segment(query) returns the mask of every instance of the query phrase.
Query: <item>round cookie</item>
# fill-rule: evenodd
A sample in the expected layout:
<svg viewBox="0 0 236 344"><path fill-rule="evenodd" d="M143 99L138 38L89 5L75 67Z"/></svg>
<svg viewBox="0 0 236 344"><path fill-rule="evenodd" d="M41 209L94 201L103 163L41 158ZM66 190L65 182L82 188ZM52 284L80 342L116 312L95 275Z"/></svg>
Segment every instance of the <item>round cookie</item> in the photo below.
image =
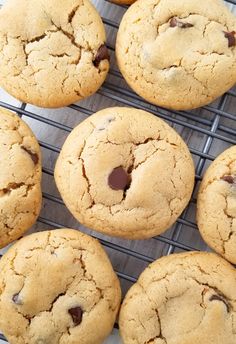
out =
<svg viewBox="0 0 236 344"><path fill-rule="evenodd" d="M42 198L41 189L41 155L40 148L36 139L30 128L17 115L0 107L0 200L0 248L5 246L19 237L35 223L40 211Z"/></svg>
<svg viewBox="0 0 236 344"><path fill-rule="evenodd" d="M197 207L197 221L201 235L210 247L223 256L232 263L236 264L236 145L224 151L210 166L203 177L198 196Z"/></svg>
<svg viewBox="0 0 236 344"><path fill-rule="evenodd" d="M26 237L17 242L3 257L0 262L0 328L11 344L101 344L112 329L116 318L120 303L121 293L118 279L105 252L96 240L75 230L64 229L37 233ZM14 318L14 326L11 325Z"/></svg>
<svg viewBox="0 0 236 344"><path fill-rule="evenodd" d="M193 109L209 103L221 95L236 83L236 19L225 6L221 0L201 0L197 1L181 0L142 0L134 3L124 15L118 33L116 47L117 60L121 71L129 85L142 97L148 101L157 105L173 109Z"/></svg>
<svg viewBox="0 0 236 344"><path fill-rule="evenodd" d="M8 0L0 12L0 85L12 95L18 99L38 106L51 108L65 106L89 96L96 92L105 79L109 69L109 57L105 42L106 38L103 23L98 13L89 0Z"/></svg>
<svg viewBox="0 0 236 344"><path fill-rule="evenodd" d="M191 252L163 257L152 264L142 273L137 282L131 288L126 296L120 312L119 327L124 344L195 344L199 343L210 344L234 344L236 340L236 271L230 264L215 254L199 252Z"/></svg>
<svg viewBox="0 0 236 344"><path fill-rule="evenodd" d="M109 235L133 239L149 238L163 232L173 224L189 202L193 188L194 180L194 166L189 150L179 135L166 123L152 114L132 108L116 108L105 109L91 116L76 127L68 137L59 156L55 169L55 178L57 186L66 205L76 219L86 226Z"/></svg>

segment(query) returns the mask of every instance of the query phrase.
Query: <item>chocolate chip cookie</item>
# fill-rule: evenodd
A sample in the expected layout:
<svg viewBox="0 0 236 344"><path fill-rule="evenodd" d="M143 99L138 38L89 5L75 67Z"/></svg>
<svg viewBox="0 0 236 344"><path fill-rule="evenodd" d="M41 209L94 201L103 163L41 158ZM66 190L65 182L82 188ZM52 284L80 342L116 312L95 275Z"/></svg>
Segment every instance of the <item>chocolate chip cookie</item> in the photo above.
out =
<svg viewBox="0 0 236 344"><path fill-rule="evenodd" d="M137 282L129 291L121 308L119 323L123 344L203 344L234 344L236 340L236 270L227 262L215 254L199 252L176 254L159 259L152 264L142 273Z"/></svg>
<svg viewBox="0 0 236 344"><path fill-rule="evenodd" d="M18 238L34 224L40 211L42 195L41 194L41 152L37 141L34 135L28 126L15 114L0 107L0 247L3 247Z"/></svg>
<svg viewBox="0 0 236 344"><path fill-rule="evenodd" d="M61 107L83 99L95 93L104 81L109 69L109 55L105 43L106 38L103 23L95 8L88 0L72 0L68 1L48 0L8 0L0 12L0 85L13 96L22 101L42 107Z"/></svg>
<svg viewBox="0 0 236 344"><path fill-rule="evenodd" d="M163 232L174 223L188 203L193 189L194 179L194 166L189 150L179 135L163 121L151 114L137 109L116 107L105 109L91 116L75 128L65 142L56 164L55 173L56 184L66 205L76 219L86 226L107 234L132 239L152 237Z"/></svg>
<svg viewBox="0 0 236 344"><path fill-rule="evenodd" d="M116 53L119 66L122 73L129 85L142 97L148 101L157 105L173 109L190 109L199 107L209 103L221 95L235 84L236 80L236 18L225 6L221 0L202 0L196 1L182 0L178 1L170 0L143 0L135 3L129 8L123 18L118 32L116 48Z"/></svg>
<svg viewBox="0 0 236 344"><path fill-rule="evenodd" d="M199 192L197 206L197 220L201 235L210 247L223 256L232 263L236 264L236 146L233 146L221 154L210 166L204 176Z"/></svg>
<svg viewBox="0 0 236 344"><path fill-rule="evenodd" d="M66 229L47 231L28 236L18 241L3 257L0 262L0 328L11 344L101 344L112 329L119 308L121 295L119 282L107 256L98 241L77 231Z"/></svg>

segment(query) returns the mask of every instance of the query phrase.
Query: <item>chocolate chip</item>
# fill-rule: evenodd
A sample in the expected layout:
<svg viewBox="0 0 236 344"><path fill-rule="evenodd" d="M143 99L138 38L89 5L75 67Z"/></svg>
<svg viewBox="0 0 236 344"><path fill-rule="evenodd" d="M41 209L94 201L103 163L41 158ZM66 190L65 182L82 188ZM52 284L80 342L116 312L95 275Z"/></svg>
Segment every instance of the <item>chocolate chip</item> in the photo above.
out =
<svg viewBox="0 0 236 344"><path fill-rule="evenodd" d="M230 311L230 306L229 304L223 297L216 294L214 295L212 295L209 300L210 301L220 301L224 303L227 309L228 314Z"/></svg>
<svg viewBox="0 0 236 344"><path fill-rule="evenodd" d="M77 326L82 322L82 320L83 312L81 308L82 307L77 306L77 307L72 308L68 310L68 312L71 316L76 327Z"/></svg>
<svg viewBox="0 0 236 344"><path fill-rule="evenodd" d="M223 180L228 183L230 184L234 184L234 177L230 175L226 175L222 177L221 176L221 180Z"/></svg>
<svg viewBox="0 0 236 344"><path fill-rule="evenodd" d="M108 61L110 60L110 56L109 55L108 50L105 44L104 44L100 46L95 57L95 58L93 62L95 67L98 67L101 61L104 60L108 60Z"/></svg>
<svg viewBox="0 0 236 344"><path fill-rule="evenodd" d="M21 148L29 154L32 160L35 165L38 163L39 159L38 155L36 154L38 153L33 153L32 151L27 148L23 146Z"/></svg>
<svg viewBox="0 0 236 344"><path fill-rule="evenodd" d="M129 185L130 181L129 175L127 173L121 166L114 169L113 170L110 174L108 178L108 183L110 187L114 190L125 190L128 185Z"/></svg>
<svg viewBox="0 0 236 344"><path fill-rule="evenodd" d="M185 23L178 20L176 19L178 18L173 17L172 19L171 17L170 23L170 27L188 28L193 27L194 25L190 23L185 22L187 23Z"/></svg>
<svg viewBox="0 0 236 344"><path fill-rule="evenodd" d="M224 32L225 39L226 37L228 40L228 47L231 47L236 45L236 40L235 36L236 32L235 31L229 32L222 31Z"/></svg>
<svg viewBox="0 0 236 344"><path fill-rule="evenodd" d="M15 189L21 188L19 187L26 185L23 183L10 183L6 188L2 188L4 189L2 190L4 194L8 194L13 190L17 190Z"/></svg>
<svg viewBox="0 0 236 344"><path fill-rule="evenodd" d="M19 293L15 294L14 294L12 298L12 300L15 304L20 305L22 305L23 304L21 299Z"/></svg>

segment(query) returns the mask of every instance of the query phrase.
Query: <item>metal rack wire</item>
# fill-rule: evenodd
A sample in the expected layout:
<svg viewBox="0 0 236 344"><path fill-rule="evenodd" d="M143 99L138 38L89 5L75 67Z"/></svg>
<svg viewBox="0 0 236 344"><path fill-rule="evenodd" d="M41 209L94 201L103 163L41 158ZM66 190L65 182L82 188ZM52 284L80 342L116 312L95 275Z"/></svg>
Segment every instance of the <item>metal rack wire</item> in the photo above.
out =
<svg viewBox="0 0 236 344"><path fill-rule="evenodd" d="M108 44L112 57L112 64L108 79L96 95L92 97L92 101L70 105L64 113L76 112L85 118L97 110L100 99L111 105L130 106L149 111L165 120L179 132L187 142L194 159L196 168L196 181L193 196L188 207L169 231L164 234L149 240L132 242L111 238L89 231L93 236L98 237L110 256L125 291L134 282L145 266L162 255L180 251L186 251L204 249L208 249L201 239L195 221L196 195L198 187L205 169L216 156L227 147L236 143L236 90L231 90L224 95L215 103L193 111L171 111L151 105L143 100L126 85L116 66L114 56L114 37L119 24L107 14L104 8L103 20L108 32ZM15 112L35 128L39 125L44 125L45 130L58 131L58 140L61 132L65 136L71 131L74 125L68 125L62 117L53 116L42 114L35 108L24 103L18 105L7 102L1 99L0 106ZM44 205L35 229L48 228L73 227L88 231L73 220L67 221L69 215L61 220L57 220L57 215L49 216L50 210L55 208L67 211L55 188L49 189L43 190ZM44 163L43 172L43 180L48 178L53 181L53 165L60 150L60 145L50 143L39 135L38 139L42 149L46 156L45 161L53 156L52 165ZM104 7L110 6L115 8L119 5L104 3ZM236 5L236 0L227 0L228 4ZM122 6L121 16L126 6ZM0 333L0 339L6 340ZM137 267L134 273L133 266Z"/></svg>

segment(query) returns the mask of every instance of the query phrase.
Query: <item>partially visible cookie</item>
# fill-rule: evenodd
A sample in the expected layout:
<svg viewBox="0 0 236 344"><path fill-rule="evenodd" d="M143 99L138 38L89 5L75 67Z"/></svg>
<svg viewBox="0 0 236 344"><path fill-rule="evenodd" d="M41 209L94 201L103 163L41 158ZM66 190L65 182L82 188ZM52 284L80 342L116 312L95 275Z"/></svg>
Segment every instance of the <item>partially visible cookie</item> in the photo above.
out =
<svg viewBox="0 0 236 344"><path fill-rule="evenodd" d="M210 166L204 176L199 190L197 206L197 221L201 235L210 247L223 256L232 263L236 264L236 146L233 146L222 153Z"/></svg>
<svg viewBox="0 0 236 344"><path fill-rule="evenodd" d="M215 254L203 252L193 252L189 253L176 254L159 259L152 264L142 273L137 282L131 288L126 296L120 312L119 327L124 344L214 344L234 344L236 340L236 270L227 262Z"/></svg>
<svg viewBox="0 0 236 344"><path fill-rule="evenodd" d="M120 304L121 293L118 279L105 252L98 241L75 230L63 229L36 233L18 241L2 258L0 262L0 328L11 344L102 344L105 338L112 330Z"/></svg>
<svg viewBox="0 0 236 344"><path fill-rule="evenodd" d="M0 107L0 247L3 247L18 238L34 224L40 212L42 195L41 192L41 155L40 148L36 139L30 128L15 114Z"/></svg>
<svg viewBox="0 0 236 344"><path fill-rule="evenodd" d="M229 11L221 0L201 0L197 1L183 0L142 0L134 3L125 14L120 25L117 38L116 49L117 60L121 71L128 84L142 97L151 103L168 108L177 109L190 109L199 107L209 103L221 95L236 83L236 17Z"/></svg>
<svg viewBox="0 0 236 344"><path fill-rule="evenodd" d="M55 178L57 186L66 205L76 219L86 226L110 235L133 239L148 238L162 233L173 224L189 202L194 184L194 167L190 152L181 137L172 128L159 118L147 112L132 108L115 107L102 110L87 119L76 127L68 137L59 156L55 169Z"/></svg>
<svg viewBox="0 0 236 344"><path fill-rule="evenodd" d="M13 96L22 101L42 107L61 107L83 99L95 93L104 81L109 69L109 57L105 42L106 38L105 31L101 18L89 0L30 0L8 0L0 12L0 85Z"/></svg>

